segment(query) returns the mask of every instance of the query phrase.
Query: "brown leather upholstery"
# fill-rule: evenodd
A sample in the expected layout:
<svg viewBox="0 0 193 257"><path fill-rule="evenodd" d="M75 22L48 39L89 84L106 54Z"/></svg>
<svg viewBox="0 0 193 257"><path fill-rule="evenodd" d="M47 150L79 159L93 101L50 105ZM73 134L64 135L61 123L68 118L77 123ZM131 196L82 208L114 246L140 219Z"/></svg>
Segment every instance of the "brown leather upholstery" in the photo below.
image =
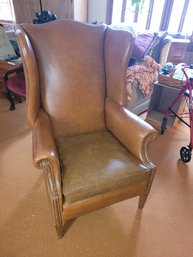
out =
<svg viewBox="0 0 193 257"><path fill-rule="evenodd" d="M67 20L59 20L42 25L24 24L17 28L17 35L23 61L27 87L27 120L33 131L33 157L35 166L44 170L47 184L49 197L52 204L55 226L60 238L63 234L63 227L67 221L86 213L135 196L140 196L139 207L142 208L149 192L155 171L155 165L149 161L147 149L149 143L155 138L156 132L149 124L125 109L126 100L125 87L125 77L128 61L131 55L133 39L129 32L112 30L104 25L95 26Z"/></svg>

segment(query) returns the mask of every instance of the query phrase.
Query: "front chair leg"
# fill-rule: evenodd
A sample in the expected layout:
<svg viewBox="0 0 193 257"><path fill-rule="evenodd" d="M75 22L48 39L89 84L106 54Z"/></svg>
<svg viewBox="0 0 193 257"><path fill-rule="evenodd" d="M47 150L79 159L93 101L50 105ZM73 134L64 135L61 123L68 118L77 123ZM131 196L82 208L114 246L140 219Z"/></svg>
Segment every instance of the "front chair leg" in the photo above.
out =
<svg viewBox="0 0 193 257"><path fill-rule="evenodd" d="M145 192L139 196L138 208L141 209L143 208L146 201L151 188L152 184L155 174L155 167L151 172L150 178L149 179L149 183L148 181L147 186Z"/></svg>
<svg viewBox="0 0 193 257"><path fill-rule="evenodd" d="M62 225L58 226L56 224L55 228L58 236L58 239L61 239L62 238L64 234Z"/></svg>
<svg viewBox="0 0 193 257"><path fill-rule="evenodd" d="M58 239L61 239L70 228L74 222L75 221L75 217L74 219L68 220L65 221L64 224L60 225L55 225L55 227L58 237Z"/></svg>
<svg viewBox="0 0 193 257"><path fill-rule="evenodd" d="M139 196L138 208L141 209L144 207L146 200L148 196L148 194L143 194Z"/></svg>

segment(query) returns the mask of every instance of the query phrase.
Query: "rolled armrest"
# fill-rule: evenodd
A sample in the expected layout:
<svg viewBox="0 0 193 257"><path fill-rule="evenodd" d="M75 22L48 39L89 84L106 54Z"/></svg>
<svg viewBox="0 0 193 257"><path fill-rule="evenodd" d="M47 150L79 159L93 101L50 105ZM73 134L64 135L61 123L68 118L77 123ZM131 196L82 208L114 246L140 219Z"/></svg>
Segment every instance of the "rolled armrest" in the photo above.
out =
<svg viewBox="0 0 193 257"><path fill-rule="evenodd" d="M150 125L146 122L125 108L114 102L110 99L107 99L105 108L106 114L106 121L107 127L119 140L125 147L145 164L150 163L148 155L148 144L154 140L157 134L156 130Z"/></svg>
<svg viewBox="0 0 193 257"><path fill-rule="evenodd" d="M62 212L61 212L63 204L63 199L61 181L61 175L60 164L57 150L54 139L51 125L50 120L47 114L42 110L41 110L38 115L37 121L35 123L33 129L33 158L35 166L44 170L48 190L53 209L55 224L57 225L62 223Z"/></svg>
<svg viewBox="0 0 193 257"><path fill-rule="evenodd" d="M53 162L57 165L59 165L59 160L57 151L55 143L53 136L52 129L48 115L43 111L41 110L39 113L37 120L34 126L33 135L33 157L34 163L37 168L41 168L40 164L42 160L49 160Z"/></svg>

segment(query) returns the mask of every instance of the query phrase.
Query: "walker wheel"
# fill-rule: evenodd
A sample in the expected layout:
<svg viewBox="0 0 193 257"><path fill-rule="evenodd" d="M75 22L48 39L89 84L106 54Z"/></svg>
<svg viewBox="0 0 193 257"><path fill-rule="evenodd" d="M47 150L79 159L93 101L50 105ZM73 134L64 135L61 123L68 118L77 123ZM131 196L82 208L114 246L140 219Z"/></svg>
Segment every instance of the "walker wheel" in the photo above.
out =
<svg viewBox="0 0 193 257"><path fill-rule="evenodd" d="M182 147L180 151L181 160L186 163L190 161L191 159L191 149L186 147Z"/></svg>

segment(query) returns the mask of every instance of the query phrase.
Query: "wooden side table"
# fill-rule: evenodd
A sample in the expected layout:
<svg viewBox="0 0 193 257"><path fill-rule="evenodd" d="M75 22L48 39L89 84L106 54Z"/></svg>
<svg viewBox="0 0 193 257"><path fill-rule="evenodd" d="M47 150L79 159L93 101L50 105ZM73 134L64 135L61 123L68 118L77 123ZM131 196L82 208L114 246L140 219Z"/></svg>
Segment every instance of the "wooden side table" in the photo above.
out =
<svg viewBox="0 0 193 257"><path fill-rule="evenodd" d="M171 62L176 65L176 64L184 62L186 50L190 42L190 40L186 39L175 39L171 40L173 41L168 55L167 62Z"/></svg>
<svg viewBox="0 0 193 257"><path fill-rule="evenodd" d="M155 83L154 86L153 93L152 93L149 106L146 119L148 120L149 119L157 122L161 124L165 112L171 104L176 98L180 90L180 88L166 85L158 83ZM176 114L182 106L183 108L183 100L179 100L176 104L173 109L173 110ZM168 118L167 124L171 127L173 126L176 120L176 116L172 116Z"/></svg>

